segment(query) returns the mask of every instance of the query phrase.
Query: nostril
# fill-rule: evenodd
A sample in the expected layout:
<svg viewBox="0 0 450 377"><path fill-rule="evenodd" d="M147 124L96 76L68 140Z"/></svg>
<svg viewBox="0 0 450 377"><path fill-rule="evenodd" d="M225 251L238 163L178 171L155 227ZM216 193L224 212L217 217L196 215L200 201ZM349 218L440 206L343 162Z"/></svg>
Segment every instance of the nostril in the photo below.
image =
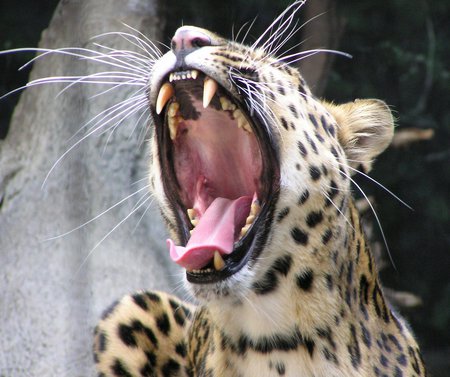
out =
<svg viewBox="0 0 450 377"><path fill-rule="evenodd" d="M193 48L199 48L203 47L208 46L211 44L209 39L197 37L197 38L192 39L192 41L191 43Z"/></svg>
<svg viewBox="0 0 450 377"><path fill-rule="evenodd" d="M193 27L186 26L178 29L172 39L171 44L171 49L176 53L186 50L195 49L211 45L211 38L200 30Z"/></svg>

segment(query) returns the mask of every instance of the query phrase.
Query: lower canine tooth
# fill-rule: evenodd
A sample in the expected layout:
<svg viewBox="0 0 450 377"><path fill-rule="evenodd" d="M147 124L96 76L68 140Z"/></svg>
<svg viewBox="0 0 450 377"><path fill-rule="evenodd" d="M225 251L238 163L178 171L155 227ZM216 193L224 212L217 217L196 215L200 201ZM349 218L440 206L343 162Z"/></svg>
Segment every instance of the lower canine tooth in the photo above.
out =
<svg viewBox="0 0 450 377"><path fill-rule="evenodd" d="M206 77L204 81L203 102L203 108L207 108L218 88L218 85L216 81L208 77Z"/></svg>
<svg viewBox="0 0 450 377"><path fill-rule="evenodd" d="M162 112L162 110L171 97L174 95L174 90L173 86L169 83L166 83L161 86L157 99L156 104L156 111L158 115Z"/></svg>
<svg viewBox="0 0 450 377"><path fill-rule="evenodd" d="M214 266L217 271L218 271L222 270L225 266L225 263L220 253L216 250L214 253Z"/></svg>

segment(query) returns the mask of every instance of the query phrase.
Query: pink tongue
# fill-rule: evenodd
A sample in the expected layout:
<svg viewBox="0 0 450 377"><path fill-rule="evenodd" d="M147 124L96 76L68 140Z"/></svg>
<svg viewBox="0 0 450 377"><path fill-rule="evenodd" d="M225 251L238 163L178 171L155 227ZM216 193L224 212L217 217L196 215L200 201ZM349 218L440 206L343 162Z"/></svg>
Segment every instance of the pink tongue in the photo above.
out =
<svg viewBox="0 0 450 377"><path fill-rule="evenodd" d="M234 200L223 198L216 198L207 209L198 222L186 247L180 246L176 246L171 239L167 240L172 260L183 267L189 270L200 269L209 263L212 259L216 250L222 255L232 253L236 230L240 230L249 212L252 200L252 196L243 196Z"/></svg>

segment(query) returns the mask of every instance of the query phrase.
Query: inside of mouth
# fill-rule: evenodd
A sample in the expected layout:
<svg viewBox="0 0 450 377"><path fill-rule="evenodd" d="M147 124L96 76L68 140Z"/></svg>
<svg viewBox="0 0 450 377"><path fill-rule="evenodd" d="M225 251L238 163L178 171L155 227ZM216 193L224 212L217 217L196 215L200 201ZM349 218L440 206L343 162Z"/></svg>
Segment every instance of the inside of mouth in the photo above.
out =
<svg viewBox="0 0 450 377"><path fill-rule="evenodd" d="M172 79L173 94L166 105L165 116L165 124L170 137L173 168L178 187L178 196L186 211L186 221L190 221L191 236L186 245L177 245L172 240L168 240L171 258L189 271L200 271L213 267L217 270L224 268L226 256L232 253L235 245L248 231L259 211L258 194L261 190L262 158L258 141L246 117L237 105L233 103L222 88L217 87L206 108L203 91L206 87L204 74L195 79Z"/></svg>

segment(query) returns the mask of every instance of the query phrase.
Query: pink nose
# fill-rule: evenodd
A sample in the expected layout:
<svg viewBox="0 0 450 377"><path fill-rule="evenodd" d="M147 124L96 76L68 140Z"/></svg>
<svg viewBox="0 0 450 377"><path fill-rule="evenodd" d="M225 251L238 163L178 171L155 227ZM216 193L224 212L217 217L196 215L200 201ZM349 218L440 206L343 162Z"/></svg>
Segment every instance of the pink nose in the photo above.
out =
<svg viewBox="0 0 450 377"><path fill-rule="evenodd" d="M172 39L171 43L171 47L174 53L178 53L184 50L188 50L195 49L211 45L211 40L209 36L203 33L200 29L193 27L187 26L178 28L175 34Z"/></svg>

